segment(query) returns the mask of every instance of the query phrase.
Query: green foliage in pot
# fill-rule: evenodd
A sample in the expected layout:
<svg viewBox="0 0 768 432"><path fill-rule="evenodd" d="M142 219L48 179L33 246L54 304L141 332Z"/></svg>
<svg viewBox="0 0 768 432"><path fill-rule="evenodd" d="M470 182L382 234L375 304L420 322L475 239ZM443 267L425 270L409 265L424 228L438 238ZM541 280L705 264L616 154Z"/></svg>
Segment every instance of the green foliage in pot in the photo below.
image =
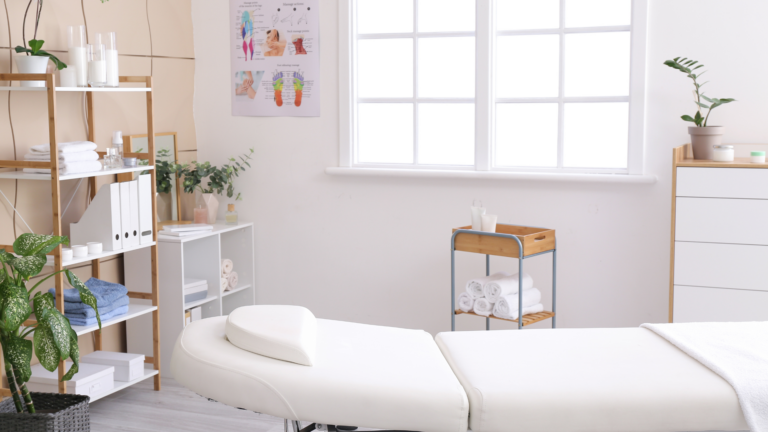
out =
<svg viewBox="0 0 768 432"><path fill-rule="evenodd" d="M707 71L698 72L698 74L693 72L705 66L697 61L678 57L671 60L664 61L664 64L685 73L687 77L692 79L695 88L694 93L697 111L693 117L686 115L680 117L685 121L695 123L697 127L707 127L709 116L714 108L735 101L735 99L729 98L710 98L700 91L700 88L704 86L707 82L699 84L697 79ZM702 116L701 109L703 108L708 110L706 116ZM710 104L702 102L702 99Z"/></svg>
<svg viewBox="0 0 768 432"><path fill-rule="evenodd" d="M185 193L194 193L196 189L203 193L215 193L221 195L226 190L227 197L231 198L235 196L234 181L234 177L239 177L239 173L251 167L249 162L252 158L255 149L251 148L249 153L234 157L229 158L230 163L226 164L219 168L210 164L210 162L198 162L194 161L190 164L183 165L179 173L183 178L183 188ZM239 200L241 199L239 192L234 199ZM202 185L207 178L205 186Z"/></svg>
<svg viewBox="0 0 768 432"><path fill-rule="evenodd" d="M34 0L30 0L24 14L24 19L22 27L22 34L24 45L15 47L15 51L18 53L25 53L32 56L41 56L48 57L56 66L60 70L68 67L54 55L41 49L45 41L41 40L37 40L37 33L43 4L43 0L37 0L35 15L35 27L33 39L29 41L29 49L27 45L25 30L27 16L30 8Z"/></svg>
<svg viewBox="0 0 768 432"><path fill-rule="evenodd" d="M17 412L35 413L35 407L26 385L31 376L30 364L34 350L42 366L49 371L57 370L60 361L71 359L73 365L61 380L68 381L78 372L79 364L78 338L69 321L55 306L55 298L48 292L35 292L42 283L59 273L64 273L70 284L78 290L82 302L95 309L100 329L101 325L96 299L90 291L70 270L64 269L48 275L28 289L27 282L41 272L46 263L46 254L52 251L60 244L68 244L68 237L31 234L27 233L18 237L13 245L14 254L0 248L0 338L9 385ZM29 327L23 325L30 317L34 310L37 322ZM32 336L32 340L25 339Z"/></svg>

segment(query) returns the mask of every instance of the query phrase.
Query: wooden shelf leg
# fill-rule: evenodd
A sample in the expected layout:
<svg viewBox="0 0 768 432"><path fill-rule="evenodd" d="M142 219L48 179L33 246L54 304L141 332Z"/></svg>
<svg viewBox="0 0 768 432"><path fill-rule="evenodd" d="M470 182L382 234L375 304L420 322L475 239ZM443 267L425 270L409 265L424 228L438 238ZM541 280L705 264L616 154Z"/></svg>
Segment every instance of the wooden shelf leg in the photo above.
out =
<svg viewBox="0 0 768 432"><path fill-rule="evenodd" d="M152 228L155 245L151 247L151 269L152 291L152 304L159 308L152 313L153 321L153 357L154 369L159 372L154 378L154 388L157 392L161 390L161 372L160 327L159 282L157 233L157 210L156 195L157 191L156 182L156 170L150 170L151 179L152 213L153 217ZM152 90L146 93L147 111L147 126L149 162L150 165L156 165L155 136L153 116L153 101ZM146 84L147 88L152 88L152 77L146 77Z"/></svg>

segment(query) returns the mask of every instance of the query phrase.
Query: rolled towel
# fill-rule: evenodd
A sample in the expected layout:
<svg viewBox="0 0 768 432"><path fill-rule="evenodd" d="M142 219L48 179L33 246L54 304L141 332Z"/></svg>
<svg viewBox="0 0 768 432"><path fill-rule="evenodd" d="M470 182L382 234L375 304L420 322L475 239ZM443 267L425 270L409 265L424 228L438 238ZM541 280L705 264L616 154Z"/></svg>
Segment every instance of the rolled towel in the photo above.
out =
<svg viewBox="0 0 768 432"><path fill-rule="evenodd" d="M473 309L476 314L487 317L491 315L493 308L493 304L489 302L486 298L479 298L475 300Z"/></svg>
<svg viewBox="0 0 768 432"><path fill-rule="evenodd" d="M229 286L229 281L226 277L222 277L221 280L220 284L221 286L221 291L223 292L227 290Z"/></svg>
<svg viewBox="0 0 768 432"><path fill-rule="evenodd" d="M228 290L234 289L237 286L238 282L238 273L233 271L226 276L226 277L228 281Z"/></svg>
<svg viewBox="0 0 768 432"><path fill-rule="evenodd" d="M223 259L221 265L222 271L222 275L226 277L226 275L230 274L233 270L233 262L229 259Z"/></svg>
<svg viewBox="0 0 768 432"><path fill-rule="evenodd" d="M469 280L466 284L466 291L475 299L483 297L483 286L487 283L494 280L508 276L510 274L502 271L493 274L489 276L480 277Z"/></svg>
<svg viewBox="0 0 768 432"><path fill-rule="evenodd" d="M518 310L519 302L519 294L512 294L500 298L499 301L494 304L493 311L493 315L502 318L508 317ZM523 308L535 305L541 302L541 291L535 288L523 290Z"/></svg>
<svg viewBox="0 0 768 432"><path fill-rule="evenodd" d="M462 292L458 297L458 308L464 312L471 312L473 308L475 300L472 295L467 292Z"/></svg>
<svg viewBox="0 0 768 432"><path fill-rule="evenodd" d="M506 276L502 278L498 278L488 282L483 287L483 295L492 303L496 303L501 297L519 293L519 280L518 273L510 276ZM523 275L523 290L529 289L533 287L533 280L529 274L525 273Z"/></svg>
<svg viewBox="0 0 768 432"><path fill-rule="evenodd" d="M523 315L527 315L535 313L542 312L544 309L543 305L540 303L534 305L523 308ZM505 319L510 319L514 320L518 319L518 311L514 310L509 316L499 316L495 314L493 315Z"/></svg>
<svg viewBox="0 0 768 432"><path fill-rule="evenodd" d="M85 151L84 152L68 153L60 153L59 160L63 162L95 161L98 161L100 157L96 151ZM50 153L29 152L24 157L24 161L50 161Z"/></svg>
<svg viewBox="0 0 768 432"><path fill-rule="evenodd" d="M95 143L87 141L75 141L71 142L57 143L59 153L74 153L92 150L96 150L97 146ZM42 144L40 145L32 146L30 149L31 152L42 153L50 153L50 144Z"/></svg>

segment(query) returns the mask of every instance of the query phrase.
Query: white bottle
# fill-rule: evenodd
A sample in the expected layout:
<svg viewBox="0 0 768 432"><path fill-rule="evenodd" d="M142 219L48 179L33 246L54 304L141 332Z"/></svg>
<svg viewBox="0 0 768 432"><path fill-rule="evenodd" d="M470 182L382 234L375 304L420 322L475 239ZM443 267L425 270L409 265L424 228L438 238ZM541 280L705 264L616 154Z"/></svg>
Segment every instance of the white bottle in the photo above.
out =
<svg viewBox="0 0 768 432"><path fill-rule="evenodd" d="M85 26L68 26L68 38L69 60L68 68L73 68L76 75L76 85L79 87L87 87L88 83L88 71L87 54L85 30Z"/></svg>
<svg viewBox="0 0 768 432"><path fill-rule="evenodd" d="M110 32L102 34L102 41L104 42L106 50L106 87L119 87L118 55L116 44L116 32Z"/></svg>

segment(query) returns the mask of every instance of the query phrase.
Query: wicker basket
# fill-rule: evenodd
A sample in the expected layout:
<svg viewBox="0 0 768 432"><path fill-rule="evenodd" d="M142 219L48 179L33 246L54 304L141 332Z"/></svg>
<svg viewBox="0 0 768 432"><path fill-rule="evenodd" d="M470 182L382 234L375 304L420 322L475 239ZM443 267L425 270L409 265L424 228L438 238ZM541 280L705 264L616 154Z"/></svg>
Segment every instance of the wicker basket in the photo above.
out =
<svg viewBox="0 0 768 432"><path fill-rule="evenodd" d="M6 398L0 402L0 432L90 432L89 402L90 398L86 396L65 394L43 393L30 393L36 410L55 410L55 413L17 414L12 398Z"/></svg>

